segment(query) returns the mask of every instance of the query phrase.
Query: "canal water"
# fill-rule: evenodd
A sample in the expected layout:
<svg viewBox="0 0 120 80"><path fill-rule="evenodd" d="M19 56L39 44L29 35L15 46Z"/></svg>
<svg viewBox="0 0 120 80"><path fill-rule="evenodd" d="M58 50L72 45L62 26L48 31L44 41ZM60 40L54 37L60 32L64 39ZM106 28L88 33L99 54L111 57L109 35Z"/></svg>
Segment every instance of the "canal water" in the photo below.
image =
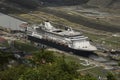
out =
<svg viewBox="0 0 120 80"><path fill-rule="evenodd" d="M18 19L11 17L2 13L0 13L0 26L4 28L8 28L12 30L20 30L20 29L19 25L23 23L25 21L22 21Z"/></svg>

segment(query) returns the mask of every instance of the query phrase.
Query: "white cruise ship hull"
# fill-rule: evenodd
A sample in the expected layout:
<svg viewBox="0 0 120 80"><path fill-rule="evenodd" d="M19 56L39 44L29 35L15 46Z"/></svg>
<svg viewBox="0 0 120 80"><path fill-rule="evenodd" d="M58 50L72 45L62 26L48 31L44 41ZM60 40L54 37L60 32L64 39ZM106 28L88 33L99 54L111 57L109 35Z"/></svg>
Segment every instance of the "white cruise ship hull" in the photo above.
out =
<svg viewBox="0 0 120 80"><path fill-rule="evenodd" d="M71 52L75 54L85 56L90 56L88 55L93 54L95 53L91 50L87 50L81 49L77 50L79 49L74 49L69 47L66 45L55 42L50 40L46 40L42 38L38 38L34 36L28 35L28 40L38 43L40 43L48 46L51 47L64 51L69 52Z"/></svg>

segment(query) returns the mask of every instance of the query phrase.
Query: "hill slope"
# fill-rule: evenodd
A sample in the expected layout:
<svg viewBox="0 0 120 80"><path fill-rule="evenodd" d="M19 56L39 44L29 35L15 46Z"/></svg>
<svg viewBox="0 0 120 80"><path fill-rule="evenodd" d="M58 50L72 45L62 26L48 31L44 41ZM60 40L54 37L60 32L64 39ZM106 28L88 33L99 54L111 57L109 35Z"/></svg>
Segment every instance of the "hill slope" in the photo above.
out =
<svg viewBox="0 0 120 80"><path fill-rule="evenodd" d="M87 3L87 5L91 6L100 7L115 8L118 8L116 9L120 8L120 0L89 0Z"/></svg>
<svg viewBox="0 0 120 80"><path fill-rule="evenodd" d="M20 5L22 5L28 7L36 7L42 2L43 2L47 5L48 4L54 4L59 5L57 4L62 5L60 4L65 5L80 5L78 4L82 5L80 4L86 4L90 6L101 8L102 7L107 8L111 8L120 9L120 0L1 0L0 2L3 1L7 1L16 3Z"/></svg>

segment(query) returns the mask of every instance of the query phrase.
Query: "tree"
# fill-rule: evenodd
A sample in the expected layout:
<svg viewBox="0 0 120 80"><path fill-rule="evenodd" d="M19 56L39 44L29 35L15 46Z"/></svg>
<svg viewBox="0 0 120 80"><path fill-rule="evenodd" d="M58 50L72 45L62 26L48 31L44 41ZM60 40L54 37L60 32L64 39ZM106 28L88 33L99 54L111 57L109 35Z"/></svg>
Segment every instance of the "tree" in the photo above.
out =
<svg viewBox="0 0 120 80"><path fill-rule="evenodd" d="M4 70L4 69L8 63L9 61L9 59L13 59L14 58L11 52L0 52L0 64L1 68L0 69L3 70Z"/></svg>
<svg viewBox="0 0 120 80"><path fill-rule="evenodd" d="M3 71L0 71L0 80L18 80L19 77L25 72L27 72L25 71L29 68L27 67L26 67L23 65L18 65L20 66L10 68Z"/></svg>
<svg viewBox="0 0 120 80"><path fill-rule="evenodd" d="M27 71L23 75L21 75L21 77L19 78L19 80L73 80L76 79L79 75L76 75L77 74L71 73L74 72L74 69L73 68L72 69L70 65L71 65L71 63L62 62L63 60L59 59L59 62L57 61L57 62L53 63L50 65L49 64L45 64L32 69L30 69ZM77 73L77 71L75 70L75 73ZM75 67L74 65L71 66ZM59 62L62 62L62 63L59 63ZM75 69L76 69L76 68ZM75 75L76 75L76 76Z"/></svg>
<svg viewBox="0 0 120 80"><path fill-rule="evenodd" d="M23 66L25 65L10 68L6 70L0 72L0 80L78 80L76 79L85 80L97 80L92 76L88 75L84 76L80 76L78 72L77 73L78 67L78 66L75 62L71 62L65 61L64 56L62 57L56 57L54 56L52 51L48 51L42 50L41 51L33 54L33 58L30 59L34 62L33 63L37 64L37 66L29 67L31 66L27 67ZM45 63L42 62L44 59Z"/></svg>
<svg viewBox="0 0 120 80"><path fill-rule="evenodd" d="M77 63L70 61L71 62L66 62L64 58L64 55L61 59L57 60L57 64L59 68L60 67L62 71L63 69L63 71L68 73L75 77L75 76L79 76L78 75L77 71L79 67L77 64Z"/></svg>
<svg viewBox="0 0 120 80"><path fill-rule="evenodd" d="M35 65L39 66L43 64L48 64L49 63L50 64L54 62L55 62L56 58L56 56L52 54L55 52L51 51L49 51L42 49L44 50L39 51L35 53L33 53L33 55L32 59L28 60L34 65Z"/></svg>
<svg viewBox="0 0 120 80"><path fill-rule="evenodd" d="M120 66L120 60L118 63L118 66Z"/></svg>
<svg viewBox="0 0 120 80"><path fill-rule="evenodd" d="M95 77L89 74L84 75L86 76L82 76L81 75L80 80L97 80Z"/></svg>
<svg viewBox="0 0 120 80"><path fill-rule="evenodd" d="M115 76L111 73L108 73L107 76L107 80L117 80Z"/></svg>
<svg viewBox="0 0 120 80"><path fill-rule="evenodd" d="M33 53L33 61L38 65L47 63L51 63L54 62L56 57L54 56L52 51L42 50L39 52Z"/></svg>

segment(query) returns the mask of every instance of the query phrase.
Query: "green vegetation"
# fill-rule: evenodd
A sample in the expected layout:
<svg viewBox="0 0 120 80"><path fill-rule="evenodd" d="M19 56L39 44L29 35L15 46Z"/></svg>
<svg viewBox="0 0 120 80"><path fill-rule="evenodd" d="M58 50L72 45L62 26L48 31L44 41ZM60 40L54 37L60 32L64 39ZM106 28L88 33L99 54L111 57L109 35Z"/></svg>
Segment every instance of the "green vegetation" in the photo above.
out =
<svg viewBox="0 0 120 80"><path fill-rule="evenodd" d="M50 51L42 49L41 50L33 46L34 45L27 42L15 41L14 44L16 49L31 53L32 53L29 58L29 56L23 59L29 62L28 63L20 65L18 61L16 66L13 65L9 68L5 68L5 65L6 67L8 63L9 65L8 61L14 59L15 61L14 57L11 56L12 53L9 55L5 53L0 55L1 66L3 66L3 68L1 68L0 75L1 75L0 78L2 80L35 80L98 80L95 78L99 75L103 77L107 77L105 76L107 72L108 71L104 71L102 68L96 67L91 69L85 70L79 72L78 70L80 70L91 67L93 66L84 66L79 63L84 62L82 61L78 58L74 56L65 54L52 51Z"/></svg>
<svg viewBox="0 0 120 80"><path fill-rule="evenodd" d="M118 66L120 66L120 60L118 63Z"/></svg>
<svg viewBox="0 0 120 80"><path fill-rule="evenodd" d="M31 62L35 62L33 63L40 65L38 64L47 63L51 63L55 62L56 58L53 54L53 51L47 51L43 49L42 50L33 54L33 61Z"/></svg>
<svg viewBox="0 0 120 80"><path fill-rule="evenodd" d="M20 80L27 80L25 79L32 80L74 80L74 78L77 78L79 76L76 71L77 68L76 67L74 63L67 63L63 60L62 59L58 59L57 62L52 63L48 62L50 63L45 62L47 63L43 63L41 64L40 62L39 66L38 64L36 69L35 67L33 71L33 69L26 71L27 72L23 74L20 78Z"/></svg>
<svg viewBox="0 0 120 80"><path fill-rule="evenodd" d="M0 79L3 80L82 80L80 79L89 80L96 80L96 78L95 78L91 75L79 75L81 74L77 72L77 71L79 67L76 63L77 62L70 62L72 61L66 62L63 55L63 57L57 57L53 55L53 52L49 51L42 50L39 52L33 53L33 57L29 59L27 59L31 62L30 64L34 65L31 67L22 65L10 68L3 71L0 71L0 76L1 74Z"/></svg>
<svg viewBox="0 0 120 80"><path fill-rule="evenodd" d="M9 45L7 41L6 41L2 43L0 43L0 47L9 47Z"/></svg>
<svg viewBox="0 0 120 80"><path fill-rule="evenodd" d="M34 52L40 50L37 48L33 45L27 42L25 43L26 42L16 41L14 43L14 47L19 50L21 51L30 52Z"/></svg>
<svg viewBox="0 0 120 80"><path fill-rule="evenodd" d="M7 69L3 71L0 71L0 80L18 80L21 75L28 69L30 68L23 65L20 65L18 66Z"/></svg>
<svg viewBox="0 0 120 80"><path fill-rule="evenodd" d="M107 76L107 80L117 80L115 76L111 73L108 73Z"/></svg>
<svg viewBox="0 0 120 80"><path fill-rule="evenodd" d="M109 71L105 70L101 67L95 67L95 68L88 70L84 71L84 73L88 73L93 75L97 77L97 76L106 77L106 76L108 72Z"/></svg>
<svg viewBox="0 0 120 80"><path fill-rule="evenodd" d="M62 53L54 52L54 54L58 57L63 57L64 55L64 60L67 62L76 62L78 64L79 68L77 69L81 69L79 70L90 67L92 65L88 66L85 66L80 64L80 63L84 63L86 61L82 60L81 60L75 55L66 54Z"/></svg>
<svg viewBox="0 0 120 80"><path fill-rule="evenodd" d="M3 70L7 69L6 68L6 66L4 65L8 64L9 60L14 59L14 57L12 53L10 52L6 52L0 51L0 71Z"/></svg>
<svg viewBox="0 0 120 80"><path fill-rule="evenodd" d="M110 48L117 49L119 49L120 45L120 44L119 41L120 43L120 38L118 37L114 37L111 35L112 36L99 35L99 38L98 35L94 34L85 33L85 35L89 37L93 42L101 44Z"/></svg>

